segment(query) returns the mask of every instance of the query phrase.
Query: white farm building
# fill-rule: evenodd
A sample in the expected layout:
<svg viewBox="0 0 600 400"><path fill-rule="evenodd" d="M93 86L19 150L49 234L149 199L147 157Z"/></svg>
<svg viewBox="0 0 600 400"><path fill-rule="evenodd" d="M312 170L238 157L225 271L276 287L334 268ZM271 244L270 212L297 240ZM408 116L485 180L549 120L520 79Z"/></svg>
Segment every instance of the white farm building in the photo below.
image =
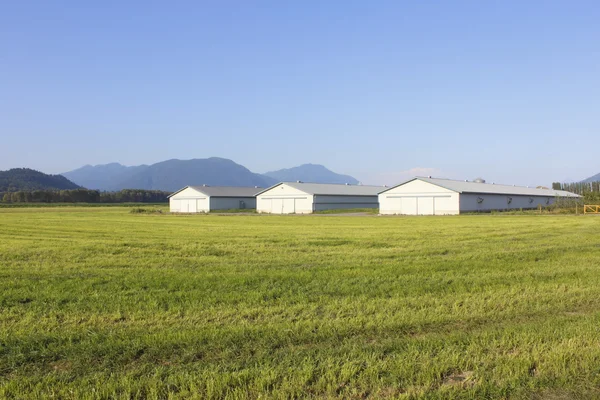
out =
<svg viewBox="0 0 600 400"><path fill-rule="evenodd" d="M553 204L557 198L580 198L577 194L559 190L492 184L486 183L482 180L470 181L462 181L424 177L418 177L383 191L379 194L380 214L429 215L453 215L465 212L487 212L495 210L526 209L532 209Z"/></svg>
<svg viewBox="0 0 600 400"><path fill-rule="evenodd" d="M170 208L170 212L190 213L209 212L215 210L240 209L256 209L256 194L263 189L255 187L235 187L213 186L202 185L204 186L187 186L174 193L169 196Z"/></svg>
<svg viewBox="0 0 600 400"><path fill-rule="evenodd" d="M257 212L262 213L285 214L306 214L324 210L358 208L378 208L378 195L384 188L380 186L373 186L292 182L282 182L267 189L257 194Z"/></svg>

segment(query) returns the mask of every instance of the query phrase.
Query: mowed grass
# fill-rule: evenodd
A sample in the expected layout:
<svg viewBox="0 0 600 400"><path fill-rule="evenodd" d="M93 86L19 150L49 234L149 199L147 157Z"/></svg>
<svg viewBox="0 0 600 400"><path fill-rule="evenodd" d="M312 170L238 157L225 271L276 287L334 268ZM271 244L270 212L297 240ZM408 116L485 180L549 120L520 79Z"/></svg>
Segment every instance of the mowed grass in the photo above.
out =
<svg viewBox="0 0 600 400"><path fill-rule="evenodd" d="M134 215L126 208L0 209L0 398L120 399L323 398L600 398L600 218L589 216L515 216L395 217L220 215Z"/></svg>

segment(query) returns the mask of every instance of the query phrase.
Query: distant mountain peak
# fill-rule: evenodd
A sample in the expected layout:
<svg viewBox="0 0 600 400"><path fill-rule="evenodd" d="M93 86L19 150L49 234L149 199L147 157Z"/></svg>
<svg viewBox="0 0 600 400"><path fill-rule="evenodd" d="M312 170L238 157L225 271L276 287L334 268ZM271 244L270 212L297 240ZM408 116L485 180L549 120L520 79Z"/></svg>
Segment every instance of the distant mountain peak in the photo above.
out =
<svg viewBox="0 0 600 400"><path fill-rule="evenodd" d="M339 174L332 171L320 164L314 164L308 163L295 167L283 169L276 171L271 171L264 174L278 181L298 181L318 183L345 184L359 184L358 180L352 176Z"/></svg>
<svg viewBox="0 0 600 400"><path fill-rule="evenodd" d="M127 167L117 163L112 163L89 168L81 168L65 173L64 175L85 187L102 190L141 189L175 191L185 186L205 184L215 186L251 186L268 187L275 183L273 179L253 172L229 159L218 157L212 157L203 159L198 158L185 160L173 159L163 161L150 165L146 165Z"/></svg>
<svg viewBox="0 0 600 400"><path fill-rule="evenodd" d="M100 165L83 167L63 174L67 178L86 188L111 191L125 189L151 189L173 191L189 185L233 186L268 187L280 181L298 181L324 183L359 184L358 180L351 176L338 174L331 171L321 164L308 163L295 167L269 172L263 175L254 173L244 166L239 164L232 160L221 157L185 159L171 159L148 165L132 166L128 167L116 162Z"/></svg>
<svg viewBox="0 0 600 400"><path fill-rule="evenodd" d="M63 173L62 175L74 182L89 189L106 190L111 190L114 183L122 179L138 172L138 171L147 167L146 165L128 167L116 162L111 163L94 165L89 165L89 164L75 170Z"/></svg>

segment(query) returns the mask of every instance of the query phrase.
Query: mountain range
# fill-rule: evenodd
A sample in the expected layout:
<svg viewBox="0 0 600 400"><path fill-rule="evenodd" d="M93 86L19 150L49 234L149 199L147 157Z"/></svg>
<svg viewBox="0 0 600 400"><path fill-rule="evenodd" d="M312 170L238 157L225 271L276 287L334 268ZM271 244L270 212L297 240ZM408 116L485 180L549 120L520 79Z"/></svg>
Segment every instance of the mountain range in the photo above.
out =
<svg viewBox="0 0 600 400"><path fill-rule="evenodd" d="M291 182L300 180L306 182L340 184L357 184L360 182L353 177L348 175L343 175L332 172L322 165L314 164L305 164L297 167L268 172L263 174L279 182Z"/></svg>
<svg viewBox="0 0 600 400"><path fill-rule="evenodd" d="M231 160L217 157L204 159L179 160L175 159L165 161L150 165L126 166L116 163L93 166L89 165L61 174L71 181L86 188L107 191L116 191L124 189L140 189L174 191L188 185L235 186L248 186L269 187L281 181L301 181L321 183L344 183L357 184L357 180L351 176L334 173L321 165L307 164L292 168L269 172L265 174L254 173L245 167Z"/></svg>
<svg viewBox="0 0 600 400"><path fill-rule="evenodd" d="M88 165L60 175L51 175L27 168L17 168L6 171L0 171L0 193L9 191L58 190L85 188L106 191L116 191L124 189L139 189L173 191L188 185L237 186L249 186L268 187L280 181L299 181L321 183L340 183L359 184L357 180L351 176L338 174L321 165L307 164L292 168L268 172L264 174L254 173L234 161L222 158L213 157L205 159L179 160L173 159L150 165L126 166L116 163L92 166ZM600 173L582 181L586 183L600 181Z"/></svg>
<svg viewBox="0 0 600 400"><path fill-rule="evenodd" d="M0 171L0 192L28 191L39 190L60 190L79 189L80 187L61 175L51 175L27 168L15 168L5 171Z"/></svg>
<svg viewBox="0 0 600 400"><path fill-rule="evenodd" d="M146 165L134 166L130 167L124 166L118 163L112 163L108 164L95 166L87 165L78 169L61 174L73 182L80 182L77 184L89 189L112 190L116 183L129 178L149 167Z"/></svg>

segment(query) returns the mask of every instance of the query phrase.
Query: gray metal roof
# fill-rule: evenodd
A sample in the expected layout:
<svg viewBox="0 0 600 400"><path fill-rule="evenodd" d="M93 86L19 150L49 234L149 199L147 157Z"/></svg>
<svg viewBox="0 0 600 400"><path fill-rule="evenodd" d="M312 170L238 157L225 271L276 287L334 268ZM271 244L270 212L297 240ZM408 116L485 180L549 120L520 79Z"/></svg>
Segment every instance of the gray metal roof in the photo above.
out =
<svg viewBox="0 0 600 400"><path fill-rule="evenodd" d="M387 191L399 186L403 185L416 179L430 183L459 193L477 193L494 194L517 195L535 196L556 197L582 197L573 193L561 190L531 188L527 187L487 183L483 183L468 181L464 181L436 178L420 177L415 178L386 190Z"/></svg>
<svg viewBox="0 0 600 400"><path fill-rule="evenodd" d="M171 197L187 188L191 188L207 196L212 197L253 197L259 192L265 189L262 188L252 187L240 187L218 186L187 186L173 193L167 197Z"/></svg>
<svg viewBox="0 0 600 400"><path fill-rule="evenodd" d="M282 182L273 186L258 193L261 194L269 190L282 184L284 184L304 192L311 195L336 195L359 196L376 196L386 188L382 186L355 185L337 184L309 183L301 182Z"/></svg>

